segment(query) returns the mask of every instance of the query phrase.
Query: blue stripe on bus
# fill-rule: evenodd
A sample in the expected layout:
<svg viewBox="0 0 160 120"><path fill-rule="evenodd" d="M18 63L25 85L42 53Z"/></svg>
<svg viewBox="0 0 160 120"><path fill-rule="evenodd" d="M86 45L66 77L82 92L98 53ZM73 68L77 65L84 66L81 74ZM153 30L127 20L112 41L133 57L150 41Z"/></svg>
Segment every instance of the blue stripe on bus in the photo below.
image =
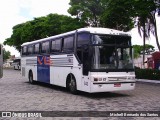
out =
<svg viewBox="0 0 160 120"><path fill-rule="evenodd" d="M46 56L37 56L37 80L41 82L50 83L50 56L48 55L44 55Z"/></svg>

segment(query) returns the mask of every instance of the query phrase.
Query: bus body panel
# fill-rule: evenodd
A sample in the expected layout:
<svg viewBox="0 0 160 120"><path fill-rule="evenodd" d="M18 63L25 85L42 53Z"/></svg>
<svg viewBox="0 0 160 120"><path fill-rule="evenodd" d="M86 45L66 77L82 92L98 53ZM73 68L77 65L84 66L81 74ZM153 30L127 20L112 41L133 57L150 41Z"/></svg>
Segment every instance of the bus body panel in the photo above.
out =
<svg viewBox="0 0 160 120"><path fill-rule="evenodd" d="M53 75L55 77L51 78L53 79L53 82L51 82L55 85L62 86L62 87L66 87L66 79L68 75L70 72L71 68L65 67L65 69L64 67L62 71L62 67L53 67L52 69L54 70Z"/></svg>
<svg viewBox="0 0 160 120"><path fill-rule="evenodd" d="M91 93L94 92L105 92L114 91L129 90L133 90L135 87L135 73L133 72L107 72L109 73L105 72L91 72L91 87L90 91Z"/></svg>
<svg viewBox="0 0 160 120"><path fill-rule="evenodd" d="M50 55L40 55L38 56L37 57L37 80L41 82L48 83L50 83Z"/></svg>
<svg viewBox="0 0 160 120"><path fill-rule="evenodd" d="M135 77L134 72L127 72L129 73L124 72L120 72L116 73L112 72L108 73L104 72L90 72L88 76L82 76L81 83L81 91L88 92L88 93L101 92L117 91L128 90L133 90L135 87ZM101 81L94 81L94 78L100 78L103 80Z"/></svg>
<svg viewBox="0 0 160 120"><path fill-rule="evenodd" d="M51 55L51 60L50 71L51 69L50 73L50 77L51 83L52 84L60 86L66 87L66 83L65 81L67 77L67 76L71 71L71 67L73 67L73 58L68 56L67 54L63 55ZM70 62L69 59L72 59Z"/></svg>
<svg viewBox="0 0 160 120"><path fill-rule="evenodd" d="M66 83L67 77L70 73L71 74L75 77L77 85L77 89L80 90L81 90L81 79L82 69L79 65L78 67L78 61L76 60L74 55L57 55L52 58L50 59L52 59L52 63L53 63L50 67L50 76L51 84L57 85L59 86L66 87Z"/></svg>
<svg viewBox="0 0 160 120"><path fill-rule="evenodd" d="M29 76L29 71L32 71L33 75L33 80L37 81L37 58L35 57L23 57L23 59L21 59L21 68L22 76L24 76L26 78L30 77ZM25 66L27 67L24 67Z"/></svg>
<svg viewBox="0 0 160 120"><path fill-rule="evenodd" d="M81 84L82 88L81 86L81 91L88 92L88 94L91 90L91 80L89 76L91 75L87 76L82 76L82 78L81 82L82 80Z"/></svg>
<svg viewBox="0 0 160 120"><path fill-rule="evenodd" d="M121 83L121 86L120 87L116 87L115 84L107 84L109 83L103 84L93 84L92 82L91 86L91 90L90 93L101 92L108 92L119 91L130 90L134 90L135 86L135 82L133 83Z"/></svg>
<svg viewBox="0 0 160 120"><path fill-rule="evenodd" d="M73 67L71 71L72 75L74 75L76 81L77 89L77 90L81 90L82 92L82 85L81 87L82 81L82 68L78 67Z"/></svg>
<svg viewBox="0 0 160 120"><path fill-rule="evenodd" d="M21 68L21 58L18 57L14 59L12 65L15 71L16 70L20 70Z"/></svg>

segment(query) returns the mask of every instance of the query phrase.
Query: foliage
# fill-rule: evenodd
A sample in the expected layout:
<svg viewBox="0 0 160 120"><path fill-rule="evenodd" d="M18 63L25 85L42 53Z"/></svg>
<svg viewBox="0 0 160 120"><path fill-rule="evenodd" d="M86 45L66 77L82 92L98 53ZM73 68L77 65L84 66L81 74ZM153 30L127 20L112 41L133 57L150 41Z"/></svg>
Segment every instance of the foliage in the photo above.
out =
<svg viewBox="0 0 160 120"><path fill-rule="evenodd" d="M3 61L6 61L8 58L9 60L9 58L11 55L10 51L6 51L4 48L3 53Z"/></svg>
<svg viewBox="0 0 160 120"><path fill-rule="evenodd" d="M4 42L5 46L7 43L7 45L16 47L16 49L20 51L20 47L24 42L28 42L39 39L59 34L70 31L86 26L84 22L79 22L78 19L73 18L63 15L54 14L50 14L45 17L43 17L35 18L34 20L30 21L20 24L17 25L13 27L13 33L10 38L7 38Z"/></svg>
<svg viewBox="0 0 160 120"><path fill-rule="evenodd" d="M101 22L102 26L115 29L124 31L128 31L132 29L134 27L133 18L135 12L134 11L133 6L134 0L108 0L106 5L105 10L101 16Z"/></svg>
<svg viewBox="0 0 160 120"><path fill-rule="evenodd" d="M72 6L68 9L68 12L73 16L75 16L82 21L84 21L89 25L94 26L98 26L99 24L99 16L102 14L104 6L103 1L105 0L70 0L70 3L68 3Z"/></svg>
<svg viewBox="0 0 160 120"><path fill-rule="evenodd" d="M145 69L135 68L135 74L137 79L143 79L156 80L160 80L160 70L150 69Z"/></svg>
<svg viewBox="0 0 160 120"><path fill-rule="evenodd" d="M142 55L143 50L143 46L141 45L133 45L134 53L134 58L138 58L140 55L141 53ZM146 54L150 54L151 52L155 51L154 48L154 46L147 44L146 43L145 52Z"/></svg>
<svg viewBox="0 0 160 120"><path fill-rule="evenodd" d="M76 16L79 19L86 22L89 26L100 26L104 27L117 29L120 30L127 31L133 28L133 21L131 15L134 12L131 10L132 2L133 0L128 1L124 0L86 0L85 1L81 0L70 0L70 4L71 6L68 11L72 16Z"/></svg>

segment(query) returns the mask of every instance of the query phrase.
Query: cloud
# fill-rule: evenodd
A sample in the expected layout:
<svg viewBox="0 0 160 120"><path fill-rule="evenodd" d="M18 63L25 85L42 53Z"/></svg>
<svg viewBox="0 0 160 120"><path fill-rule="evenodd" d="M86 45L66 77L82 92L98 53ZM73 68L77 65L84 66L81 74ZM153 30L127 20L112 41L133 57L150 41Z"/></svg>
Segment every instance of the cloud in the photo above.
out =
<svg viewBox="0 0 160 120"><path fill-rule="evenodd" d="M31 8L30 15L34 17L38 17L46 15L50 13L55 13L69 15L67 11L67 10L69 7L68 2L69 4L69 0L54 0L54 3L53 0L31 0L31 3L30 10Z"/></svg>
<svg viewBox="0 0 160 120"><path fill-rule="evenodd" d="M0 16L1 20L0 25L0 34L1 32L0 39L0 43L3 43L5 39L10 37L12 34L12 27L18 24L31 20L36 17L45 16L51 13L54 13L68 15L67 10L69 7L68 2L69 4L69 0L4 0L0 5ZM5 46L6 50L10 50L11 52L11 54L15 54L19 55L17 51L15 49L8 46Z"/></svg>
<svg viewBox="0 0 160 120"><path fill-rule="evenodd" d="M28 18L19 15L20 11L20 8L18 2L20 0L5 0L4 2L0 4L0 16L1 20L0 25L0 31L1 35L0 38L1 42L0 40L1 44L4 40L4 38L5 40L8 36L9 38L12 33L12 27L16 25L17 24L24 22L28 20Z"/></svg>

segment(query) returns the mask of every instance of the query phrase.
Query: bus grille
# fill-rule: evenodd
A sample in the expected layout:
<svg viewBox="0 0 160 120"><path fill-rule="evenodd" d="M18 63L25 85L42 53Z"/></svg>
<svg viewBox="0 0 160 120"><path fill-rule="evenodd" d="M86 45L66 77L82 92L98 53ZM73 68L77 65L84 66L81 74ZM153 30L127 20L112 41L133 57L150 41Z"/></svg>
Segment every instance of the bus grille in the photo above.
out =
<svg viewBox="0 0 160 120"><path fill-rule="evenodd" d="M127 77L108 77L108 80L111 81L118 81L127 80Z"/></svg>

